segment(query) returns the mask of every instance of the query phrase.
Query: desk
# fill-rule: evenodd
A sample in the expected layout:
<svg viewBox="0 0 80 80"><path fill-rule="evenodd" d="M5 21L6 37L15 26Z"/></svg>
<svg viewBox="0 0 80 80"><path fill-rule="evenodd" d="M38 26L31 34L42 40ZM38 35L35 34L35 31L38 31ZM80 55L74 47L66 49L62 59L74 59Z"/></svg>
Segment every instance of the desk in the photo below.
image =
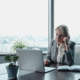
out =
<svg viewBox="0 0 80 80"><path fill-rule="evenodd" d="M16 80L76 80L80 79L80 72L76 72L66 71L58 71L56 70L45 73L38 73L33 71L19 70L18 73L17 78L13 79ZM0 80L8 80L8 76L7 73L3 73L5 74L0 74ZM52 64L49 66L57 68L60 64ZM2 68L3 71L4 69L4 67L1 67L0 68ZM5 64L7 63L3 64L3 66L7 65ZM1 63L0 65L2 65ZM1 73L1 72L0 71L0 73Z"/></svg>

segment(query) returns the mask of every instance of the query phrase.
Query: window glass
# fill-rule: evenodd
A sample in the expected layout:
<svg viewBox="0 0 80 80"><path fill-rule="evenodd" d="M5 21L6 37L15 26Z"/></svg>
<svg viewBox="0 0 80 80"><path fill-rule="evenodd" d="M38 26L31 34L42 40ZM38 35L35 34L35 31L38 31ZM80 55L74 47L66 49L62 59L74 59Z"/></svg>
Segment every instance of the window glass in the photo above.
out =
<svg viewBox="0 0 80 80"><path fill-rule="evenodd" d="M75 43L80 43L80 27L79 29L80 25L80 0L55 0L54 3L54 26L55 28L60 25L64 24L64 25L68 26L69 31L70 35L70 38L71 40L77 42Z"/></svg>
<svg viewBox="0 0 80 80"><path fill-rule="evenodd" d="M25 41L27 41L28 45L28 49L39 49L45 52L46 50L47 52L48 46L48 0L0 0L0 53L10 52L11 47L13 43L13 40L22 39Z"/></svg>

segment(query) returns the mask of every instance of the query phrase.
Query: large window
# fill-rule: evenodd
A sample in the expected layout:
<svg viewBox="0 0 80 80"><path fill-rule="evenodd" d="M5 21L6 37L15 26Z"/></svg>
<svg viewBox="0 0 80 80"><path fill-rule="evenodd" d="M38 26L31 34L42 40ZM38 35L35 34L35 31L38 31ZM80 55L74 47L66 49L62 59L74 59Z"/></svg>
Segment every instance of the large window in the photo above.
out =
<svg viewBox="0 0 80 80"><path fill-rule="evenodd" d="M80 0L55 0L54 3L54 28L55 28L60 25L63 24L67 26L68 26L70 35L70 38L71 40L77 42L75 43L80 43L80 27L79 29L80 25Z"/></svg>
<svg viewBox="0 0 80 80"><path fill-rule="evenodd" d="M29 49L41 49L43 51L47 51L48 47L48 0L0 0L0 53L2 52L6 53L4 52L10 52L11 47L13 43L13 40L16 40L22 38L29 43L28 48Z"/></svg>

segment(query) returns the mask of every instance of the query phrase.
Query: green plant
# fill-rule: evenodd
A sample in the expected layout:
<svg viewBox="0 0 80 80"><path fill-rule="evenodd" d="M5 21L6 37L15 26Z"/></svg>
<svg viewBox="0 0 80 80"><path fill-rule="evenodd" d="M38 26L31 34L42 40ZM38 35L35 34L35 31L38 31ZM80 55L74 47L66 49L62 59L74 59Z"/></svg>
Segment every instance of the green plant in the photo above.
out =
<svg viewBox="0 0 80 80"><path fill-rule="evenodd" d="M22 40L24 39L17 39L19 40L14 40L14 43L11 48L11 52L14 52L15 53L17 48L27 48L28 43L25 41Z"/></svg>
<svg viewBox="0 0 80 80"><path fill-rule="evenodd" d="M19 58L19 56L15 55L16 56L6 55L5 57L5 61L9 62L9 67L13 67L16 66L16 62Z"/></svg>

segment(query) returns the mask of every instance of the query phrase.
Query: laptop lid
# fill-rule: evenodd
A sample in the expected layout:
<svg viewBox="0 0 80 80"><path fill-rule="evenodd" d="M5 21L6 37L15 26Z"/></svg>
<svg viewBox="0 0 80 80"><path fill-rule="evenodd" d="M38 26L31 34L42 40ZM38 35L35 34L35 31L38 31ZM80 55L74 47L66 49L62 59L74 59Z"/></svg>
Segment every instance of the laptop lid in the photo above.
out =
<svg viewBox="0 0 80 80"><path fill-rule="evenodd" d="M41 50L32 50L22 49L18 49L16 50L18 57L19 55L18 65L19 63L19 68L25 70L31 70L35 71L44 72L44 68L43 55Z"/></svg>

